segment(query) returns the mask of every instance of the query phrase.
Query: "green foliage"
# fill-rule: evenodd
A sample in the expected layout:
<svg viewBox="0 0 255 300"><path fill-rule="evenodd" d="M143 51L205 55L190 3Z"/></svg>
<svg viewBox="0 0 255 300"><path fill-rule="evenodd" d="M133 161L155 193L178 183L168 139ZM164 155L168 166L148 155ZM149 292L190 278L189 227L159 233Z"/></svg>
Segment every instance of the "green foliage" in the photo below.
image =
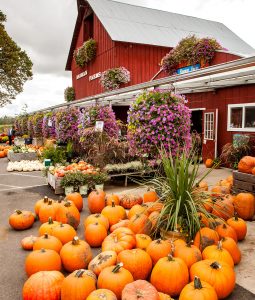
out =
<svg viewBox="0 0 255 300"><path fill-rule="evenodd" d="M58 163L60 164L64 164L66 161L66 153L65 149L61 148L62 147L58 147L55 149L54 147L50 147L50 148L45 149L42 154L42 158L45 159L51 159L52 164L54 165Z"/></svg>
<svg viewBox="0 0 255 300"><path fill-rule="evenodd" d="M75 100L75 91L73 87L67 87L64 92L64 98L66 102L70 102Z"/></svg>
<svg viewBox="0 0 255 300"><path fill-rule="evenodd" d="M3 22L5 22L6 18L2 11L0 11L0 83L1 81L0 90L0 107L12 102L12 101L17 95L23 91L23 87L26 81L32 78L32 63L26 52L21 49L13 40L8 34L5 29Z"/></svg>
<svg viewBox="0 0 255 300"><path fill-rule="evenodd" d="M93 39L89 39L88 41L84 42L84 44L74 52L74 57L77 65L81 67L83 67L88 63L94 59L96 55L97 45L96 41Z"/></svg>
<svg viewBox="0 0 255 300"><path fill-rule="evenodd" d="M107 180L108 182L109 178L107 174L101 172L99 173L93 174L92 177L92 181L95 185L104 184Z"/></svg>
<svg viewBox="0 0 255 300"><path fill-rule="evenodd" d="M61 183L60 183L62 187L67 187L72 186L76 188L77 188L80 186L90 184L92 183L92 175L84 174L81 172L76 172L72 173L68 173L62 178Z"/></svg>

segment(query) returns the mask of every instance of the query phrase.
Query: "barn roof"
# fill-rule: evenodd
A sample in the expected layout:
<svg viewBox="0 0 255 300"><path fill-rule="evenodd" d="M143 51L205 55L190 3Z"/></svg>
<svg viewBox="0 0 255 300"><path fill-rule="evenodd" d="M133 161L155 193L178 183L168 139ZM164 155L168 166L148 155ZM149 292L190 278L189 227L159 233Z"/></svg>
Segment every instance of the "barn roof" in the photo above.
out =
<svg viewBox="0 0 255 300"><path fill-rule="evenodd" d="M194 34L200 37L212 37L217 39L221 44L225 48L232 52L247 55L255 53L255 50L223 24L221 23L165 11L138 6L128 4L110 0L87 0L90 5L98 17L110 36L115 41L127 42L168 47L175 47L181 39L190 35Z"/></svg>

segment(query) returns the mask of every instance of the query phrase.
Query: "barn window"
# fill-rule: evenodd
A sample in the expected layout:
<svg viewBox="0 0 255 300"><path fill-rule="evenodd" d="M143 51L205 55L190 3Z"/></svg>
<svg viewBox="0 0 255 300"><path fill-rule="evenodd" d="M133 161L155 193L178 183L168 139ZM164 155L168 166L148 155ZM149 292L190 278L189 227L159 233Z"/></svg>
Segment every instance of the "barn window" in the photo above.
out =
<svg viewBox="0 0 255 300"><path fill-rule="evenodd" d="M228 105L228 131L246 131L255 132L255 103L248 103L246 104L242 104Z"/></svg>
<svg viewBox="0 0 255 300"><path fill-rule="evenodd" d="M210 113L205 113L204 126L204 139L207 140L214 140L214 113L212 112Z"/></svg>
<svg viewBox="0 0 255 300"><path fill-rule="evenodd" d="M86 41L93 37L94 23L94 19L93 14L91 14L85 18L84 21L84 25L83 40Z"/></svg>

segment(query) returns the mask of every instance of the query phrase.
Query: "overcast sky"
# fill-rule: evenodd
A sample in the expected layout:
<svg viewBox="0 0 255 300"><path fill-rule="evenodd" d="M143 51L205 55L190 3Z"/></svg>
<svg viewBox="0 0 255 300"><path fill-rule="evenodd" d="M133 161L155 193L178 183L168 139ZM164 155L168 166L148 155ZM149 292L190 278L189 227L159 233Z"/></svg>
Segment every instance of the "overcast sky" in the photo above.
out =
<svg viewBox="0 0 255 300"><path fill-rule="evenodd" d="M26 83L23 93L19 95L13 102L13 104L0 108L0 116L19 114L24 104L28 104L28 110L31 111L63 102L63 92L66 87L71 85L71 73L64 70L73 32L77 14L76 0L0 0L0 8L7 16L7 20L6 27L7 31L19 45L26 51L33 61L33 80ZM255 7L255 0L117 0L123 2L145 6L212 20L222 22L253 47L255 48L255 33L254 35L255 21L254 15Z"/></svg>

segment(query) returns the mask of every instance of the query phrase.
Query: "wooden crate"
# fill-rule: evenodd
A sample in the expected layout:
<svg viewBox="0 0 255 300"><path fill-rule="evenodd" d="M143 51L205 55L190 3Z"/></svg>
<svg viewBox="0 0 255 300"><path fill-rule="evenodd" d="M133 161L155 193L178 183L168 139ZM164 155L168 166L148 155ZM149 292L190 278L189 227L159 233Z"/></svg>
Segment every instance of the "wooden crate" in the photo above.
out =
<svg viewBox="0 0 255 300"><path fill-rule="evenodd" d="M255 176L251 174L242 173L237 171L233 171L233 176L234 180L233 189L235 192L244 192L242 191L249 192L255 194Z"/></svg>
<svg viewBox="0 0 255 300"><path fill-rule="evenodd" d="M56 195L64 194L64 188L62 188L60 184L61 180L61 178L57 178L49 172L48 173L48 183L54 190Z"/></svg>

